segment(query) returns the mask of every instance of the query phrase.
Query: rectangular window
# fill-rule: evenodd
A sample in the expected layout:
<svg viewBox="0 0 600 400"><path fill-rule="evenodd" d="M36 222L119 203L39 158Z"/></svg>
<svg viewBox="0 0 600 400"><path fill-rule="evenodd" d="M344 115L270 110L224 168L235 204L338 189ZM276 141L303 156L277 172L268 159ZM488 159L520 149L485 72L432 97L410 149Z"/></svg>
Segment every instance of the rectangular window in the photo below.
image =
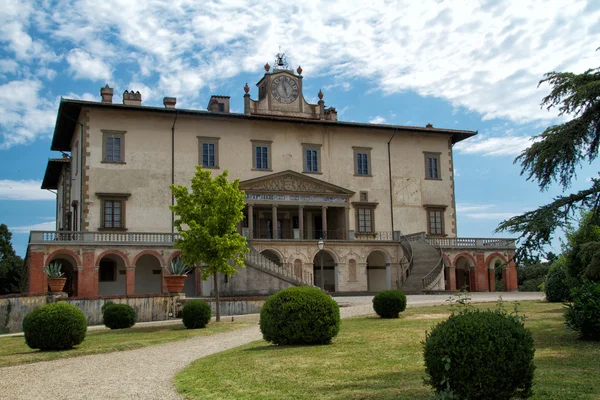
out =
<svg viewBox="0 0 600 400"><path fill-rule="evenodd" d="M303 156L304 172L311 173L321 173L321 162L320 151L321 145L317 144L303 144Z"/></svg>
<svg viewBox="0 0 600 400"><path fill-rule="evenodd" d="M271 170L271 141L259 141L251 140L253 148L253 168L259 170Z"/></svg>
<svg viewBox="0 0 600 400"><path fill-rule="evenodd" d="M373 232L372 215L373 209L369 208L357 208L358 222L358 233L369 233Z"/></svg>
<svg viewBox="0 0 600 400"><path fill-rule="evenodd" d="M198 137L199 141L199 164L204 168L219 168L218 142L220 138Z"/></svg>
<svg viewBox="0 0 600 400"><path fill-rule="evenodd" d="M353 147L354 153L354 171L355 175L362 176L371 176L371 167L370 158L371 148L359 147Z"/></svg>
<svg viewBox="0 0 600 400"><path fill-rule="evenodd" d="M318 172L318 151L316 150L306 150L306 170L310 172Z"/></svg>
<svg viewBox="0 0 600 400"><path fill-rule="evenodd" d="M104 228L122 228L122 200L104 200Z"/></svg>
<svg viewBox="0 0 600 400"><path fill-rule="evenodd" d="M125 208L126 200L131 194L113 193L95 193L101 200L101 222L99 230L119 230L124 231L126 227L125 220Z"/></svg>
<svg viewBox="0 0 600 400"><path fill-rule="evenodd" d="M103 134L103 155L102 162L107 163L124 163L125 159L124 154L124 131L120 131L100 130Z"/></svg>
<svg viewBox="0 0 600 400"><path fill-rule="evenodd" d="M215 167L215 144L213 143L203 143L202 146L202 166L205 167Z"/></svg>
<svg viewBox="0 0 600 400"><path fill-rule="evenodd" d="M357 174L360 175L369 175L368 160L368 155L365 153L357 153Z"/></svg>
<svg viewBox="0 0 600 400"><path fill-rule="evenodd" d="M444 211L439 209L428 209L428 231L429 235L444 235L444 227L443 223Z"/></svg>
<svg viewBox="0 0 600 400"><path fill-rule="evenodd" d="M218 103L218 111L220 112L224 112L225 110L225 105L222 103Z"/></svg>
<svg viewBox="0 0 600 400"><path fill-rule="evenodd" d="M425 165L426 179L432 179L437 180L441 179L440 166L440 153L425 153Z"/></svg>

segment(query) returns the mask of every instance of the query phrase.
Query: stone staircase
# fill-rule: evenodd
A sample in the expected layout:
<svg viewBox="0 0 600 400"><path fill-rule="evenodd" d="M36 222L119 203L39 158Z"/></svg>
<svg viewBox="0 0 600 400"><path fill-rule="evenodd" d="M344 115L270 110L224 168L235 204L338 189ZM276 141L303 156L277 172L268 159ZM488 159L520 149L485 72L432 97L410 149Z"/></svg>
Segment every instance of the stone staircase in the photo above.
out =
<svg viewBox="0 0 600 400"><path fill-rule="evenodd" d="M410 274L400 289L406 294L423 294L423 284L422 279L434 269L440 260L440 255L439 251L430 245L423 241L411 241L413 260L413 262Z"/></svg>
<svg viewBox="0 0 600 400"><path fill-rule="evenodd" d="M251 246L248 247L250 251L246 254L245 263L246 266L259 270L269 275L273 276L293 285L296 286L312 285L312 274L309 276L298 276L294 273L292 265L279 265L261 254Z"/></svg>

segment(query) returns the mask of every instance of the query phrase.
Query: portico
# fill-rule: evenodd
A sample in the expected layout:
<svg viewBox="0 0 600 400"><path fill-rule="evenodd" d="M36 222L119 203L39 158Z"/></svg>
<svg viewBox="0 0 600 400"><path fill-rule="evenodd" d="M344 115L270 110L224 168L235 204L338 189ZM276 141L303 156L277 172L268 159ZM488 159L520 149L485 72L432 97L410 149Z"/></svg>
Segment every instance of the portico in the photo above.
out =
<svg viewBox="0 0 600 400"><path fill-rule="evenodd" d="M283 171L283 172L245 181L239 185L246 193L247 208L244 212L245 218L241 231L248 239L281 239L314 240L320 238L338 240L347 240L350 236L350 198L355 192L293 171Z"/></svg>

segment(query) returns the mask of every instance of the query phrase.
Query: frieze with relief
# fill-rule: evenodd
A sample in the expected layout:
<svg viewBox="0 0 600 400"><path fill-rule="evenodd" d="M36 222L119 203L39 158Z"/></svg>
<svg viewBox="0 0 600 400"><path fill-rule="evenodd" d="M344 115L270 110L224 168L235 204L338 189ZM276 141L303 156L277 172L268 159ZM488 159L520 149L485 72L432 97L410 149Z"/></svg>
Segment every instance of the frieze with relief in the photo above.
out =
<svg viewBox="0 0 600 400"><path fill-rule="evenodd" d="M269 181L257 182L251 186L255 190L276 191L301 192L316 192L321 193L332 192L328 188L311 182L303 181L288 176L277 179L267 180Z"/></svg>

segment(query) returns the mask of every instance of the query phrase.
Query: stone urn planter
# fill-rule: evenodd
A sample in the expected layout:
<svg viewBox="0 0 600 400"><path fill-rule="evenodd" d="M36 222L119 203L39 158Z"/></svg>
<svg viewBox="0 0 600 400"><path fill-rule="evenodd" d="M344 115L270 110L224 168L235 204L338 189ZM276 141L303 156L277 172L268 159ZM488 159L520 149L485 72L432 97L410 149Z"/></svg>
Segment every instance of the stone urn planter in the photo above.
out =
<svg viewBox="0 0 600 400"><path fill-rule="evenodd" d="M184 283L188 273L192 270L186 265L185 265L181 259L177 258L177 259L172 260L170 265L165 268L167 272L164 276L165 283L167 288L168 292L172 294L178 294L183 292Z"/></svg>
<svg viewBox="0 0 600 400"><path fill-rule="evenodd" d="M49 278L47 279L49 287L50 287L50 292L56 293L57 292L62 292L64 288L67 278L61 277L57 278Z"/></svg>
<svg viewBox="0 0 600 400"><path fill-rule="evenodd" d="M47 281L50 288L50 292L54 293L63 291L67 279L62 271L62 263L54 262L56 263L51 263L43 269L47 277Z"/></svg>
<svg viewBox="0 0 600 400"><path fill-rule="evenodd" d="M167 290L169 293L174 294L182 293L185 281L188 275L184 274L169 274L164 276L164 278Z"/></svg>

